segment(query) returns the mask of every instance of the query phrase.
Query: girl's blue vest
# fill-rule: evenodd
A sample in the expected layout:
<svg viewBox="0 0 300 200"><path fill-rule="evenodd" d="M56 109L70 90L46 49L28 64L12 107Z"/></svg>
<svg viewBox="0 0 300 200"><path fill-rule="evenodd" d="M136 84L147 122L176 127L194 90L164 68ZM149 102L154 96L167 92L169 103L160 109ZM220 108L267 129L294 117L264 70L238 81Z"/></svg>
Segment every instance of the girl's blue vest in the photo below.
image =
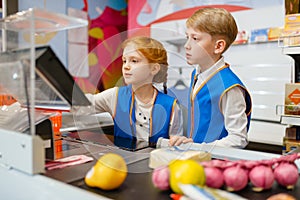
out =
<svg viewBox="0 0 300 200"><path fill-rule="evenodd" d="M135 104L134 95L132 91L131 85L127 86L123 86L118 89L117 99L116 110L115 114L113 118L114 122L114 141L115 145L121 147L131 149L135 149L137 140L136 135L136 129L135 124L136 120L135 113ZM149 146L155 146L157 141L159 137L169 138L169 126L173 110L173 107L177 101L173 98L158 91L152 110L149 125L150 123L149 138Z"/></svg>

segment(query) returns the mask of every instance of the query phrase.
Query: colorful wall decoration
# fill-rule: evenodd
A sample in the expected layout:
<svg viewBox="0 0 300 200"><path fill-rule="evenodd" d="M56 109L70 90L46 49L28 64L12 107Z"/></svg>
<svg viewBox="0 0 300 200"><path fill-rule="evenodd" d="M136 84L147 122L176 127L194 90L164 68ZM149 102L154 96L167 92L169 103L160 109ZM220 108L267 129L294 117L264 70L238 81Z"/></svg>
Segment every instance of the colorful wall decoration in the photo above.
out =
<svg viewBox="0 0 300 200"><path fill-rule="evenodd" d="M199 1L179 0L137 0L133 1L129 1L128 8L128 30L136 30L136 32L132 32L132 34L140 34L141 29L143 33L147 32L143 28L147 27L151 27L152 24L168 21L184 19L188 17L197 10L203 7L221 7L226 9L230 11L230 12L247 10L252 9L258 9L264 7L273 6L278 4L282 4L282 0L266 0L262 1L258 0L242 0L238 1L234 0L203 0ZM148 35L150 33L150 29L148 28Z"/></svg>
<svg viewBox="0 0 300 200"><path fill-rule="evenodd" d="M46 9L51 12L61 13L83 18L89 20L89 25L86 30L72 30L67 33L62 31L55 35L49 43L60 59L75 79L84 92L95 93L122 83L121 72L122 63L120 56L121 52L120 45L123 40L127 38L127 34L123 34L127 29L128 18L127 9L127 0L52 0L44 1L18 0L19 11L26 10L31 7Z"/></svg>
<svg viewBox="0 0 300 200"><path fill-rule="evenodd" d="M122 84L122 74L121 70L122 64L121 55L122 51L120 47L122 41L128 37L126 33L128 16L127 13L127 2L124 0L117 1L113 0L105 0L101 1L93 0L83 0L79 5L77 1L68 0L68 7L80 9L86 11L88 14L89 27L88 28L88 62L89 70L88 77L75 77L75 79L84 92L95 93Z"/></svg>

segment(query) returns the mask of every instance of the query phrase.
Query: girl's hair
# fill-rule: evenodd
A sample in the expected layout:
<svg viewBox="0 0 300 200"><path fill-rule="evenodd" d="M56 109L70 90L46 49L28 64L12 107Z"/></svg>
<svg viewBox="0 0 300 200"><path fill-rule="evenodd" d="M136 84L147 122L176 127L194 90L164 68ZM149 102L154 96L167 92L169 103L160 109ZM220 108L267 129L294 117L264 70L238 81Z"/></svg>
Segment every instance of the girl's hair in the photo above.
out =
<svg viewBox="0 0 300 200"><path fill-rule="evenodd" d="M221 36L226 42L226 46L224 51L226 51L229 47L234 41L237 35L238 30L237 27L235 20L231 14L227 10L222 8L217 8L207 7L198 10L190 17L187 19L186 24L187 27L190 27L196 30L210 34L213 38L216 36Z"/></svg>
<svg viewBox="0 0 300 200"><path fill-rule="evenodd" d="M154 82L159 83L166 82L167 80L167 73L168 67L167 56L167 52L163 45L158 41L152 38L151 38L144 36L135 36L137 37L133 37L126 40L122 43L122 46L123 50L126 46L130 45L134 45L137 50L147 59L149 63L158 63L160 66L160 71L154 76L153 81Z"/></svg>

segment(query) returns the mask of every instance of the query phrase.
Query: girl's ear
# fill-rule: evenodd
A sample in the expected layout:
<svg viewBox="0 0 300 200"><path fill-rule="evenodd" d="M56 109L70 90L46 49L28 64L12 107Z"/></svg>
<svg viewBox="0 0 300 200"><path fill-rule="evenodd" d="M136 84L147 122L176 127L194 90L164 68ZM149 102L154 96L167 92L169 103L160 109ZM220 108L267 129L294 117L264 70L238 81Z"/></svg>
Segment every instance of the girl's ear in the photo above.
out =
<svg viewBox="0 0 300 200"><path fill-rule="evenodd" d="M215 54L222 54L224 51L226 45L226 41L223 39L218 39L217 41L216 39L215 46Z"/></svg>
<svg viewBox="0 0 300 200"><path fill-rule="evenodd" d="M153 63L151 67L152 69L151 71L153 75L156 75L160 70L160 64L156 63L155 63L154 64Z"/></svg>

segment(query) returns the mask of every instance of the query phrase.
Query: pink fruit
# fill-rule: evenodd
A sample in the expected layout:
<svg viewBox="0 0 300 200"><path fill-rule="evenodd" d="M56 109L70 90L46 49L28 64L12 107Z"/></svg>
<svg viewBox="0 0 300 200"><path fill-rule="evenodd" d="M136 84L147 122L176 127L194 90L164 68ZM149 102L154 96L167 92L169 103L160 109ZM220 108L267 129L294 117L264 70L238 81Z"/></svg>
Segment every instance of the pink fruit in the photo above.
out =
<svg viewBox="0 0 300 200"><path fill-rule="evenodd" d="M225 160L213 159L213 160L201 162L201 165L204 167L216 167L221 169L225 169L225 168L233 166L237 164L237 163L231 161Z"/></svg>
<svg viewBox="0 0 300 200"><path fill-rule="evenodd" d="M269 189L271 188L273 184L275 179L274 176L273 171L270 166L263 165L259 165L253 168L252 169L249 174L249 178L253 186L253 190L258 192L263 190L265 189Z"/></svg>
<svg viewBox="0 0 300 200"><path fill-rule="evenodd" d="M209 187L215 188L219 188L223 186L224 182L224 179L222 171L218 168L214 167L206 167L205 170L206 181L206 185Z"/></svg>
<svg viewBox="0 0 300 200"><path fill-rule="evenodd" d="M241 190L246 187L246 186L248 183L248 178L247 171L239 166L237 165L238 166L233 166L225 169L223 173L225 183L228 191L237 191Z"/></svg>
<svg viewBox="0 0 300 200"><path fill-rule="evenodd" d="M288 154L290 155L286 155L280 156L278 159L277 157L277 162L293 162L300 157L300 154Z"/></svg>
<svg viewBox="0 0 300 200"><path fill-rule="evenodd" d="M258 161L250 160L241 160L239 161L235 161L239 163L239 165L247 169L251 169L256 166L259 165Z"/></svg>
<svg viewBox="0 0 300 200"><path fill-rule="evenodd" d="M153 185L157 188L161 190L168 190L170 188L169 181L170 172L168 167L167 166L163 166L155 169L154 170L152 174L152 179Z"/></svg>
<svg viewBox="0 0 300 200"><path fill-rule="evenodd" d="M294 186L297 182L299 175L297 166L293 163L285 162L281 162L275 167L274 172L275 179L279 184L288 188L289 189L293 189Z"/></svg>

